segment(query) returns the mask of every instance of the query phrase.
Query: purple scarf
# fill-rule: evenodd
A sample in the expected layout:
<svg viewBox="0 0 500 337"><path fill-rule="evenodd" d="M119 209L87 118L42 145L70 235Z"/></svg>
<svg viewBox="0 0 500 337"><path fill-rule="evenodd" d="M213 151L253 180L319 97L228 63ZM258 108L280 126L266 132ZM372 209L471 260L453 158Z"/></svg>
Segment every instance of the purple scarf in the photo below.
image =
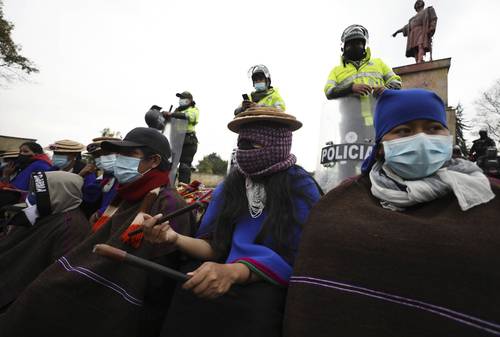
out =
<svg viewBox="0 0 500 337"><path fill-rule="evenodd" d="M259 125L253 125L244 127L239 130L238 142L245 140L260 144L263 148L253 149L237 149L236 156L237 168L241 173L247 177L265 176L288 169L296 163L296 155L290 154L292 141L292 131L285 127L275 127Z"/></svg>

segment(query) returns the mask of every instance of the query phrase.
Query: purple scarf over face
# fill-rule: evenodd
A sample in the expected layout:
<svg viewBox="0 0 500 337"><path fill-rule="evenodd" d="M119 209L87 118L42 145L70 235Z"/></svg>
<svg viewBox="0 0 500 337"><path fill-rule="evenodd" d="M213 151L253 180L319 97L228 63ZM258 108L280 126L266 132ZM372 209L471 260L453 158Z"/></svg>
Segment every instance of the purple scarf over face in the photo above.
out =
<svg viewBox="0 0 500 337"><path fill-rule="evenodd" d="M241 140L245 140L262 145L262 148L254 149L237 149L236 156L237 167L240 172L247 177L266 176L287 169L296 163L296 155L290 154L292 141L292 131L285 127L276 127L256 125L243 126L239 131L238 144Z"/></svg>

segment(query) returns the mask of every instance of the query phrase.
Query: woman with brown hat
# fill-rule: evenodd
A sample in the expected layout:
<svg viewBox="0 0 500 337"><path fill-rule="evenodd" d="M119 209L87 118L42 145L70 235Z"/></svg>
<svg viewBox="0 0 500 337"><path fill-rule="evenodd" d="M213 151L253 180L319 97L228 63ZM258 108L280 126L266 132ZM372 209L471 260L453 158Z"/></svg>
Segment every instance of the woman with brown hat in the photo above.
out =
<svg viewBox="0 0 500 337"><path fill-rule="evenodd" d="M71 140L66 139L57 141L55 143L48 146L49 150L53 151L53 158L52 156L53 165L59 169L65 171L72 173L80 174L80 171L86 166L81 160L81 152L85 149L84 145L78 142Z"/></svg>
<svg viewBox="0 0 500 337"><path fill-rule="evenodd" d="M90 183L85 186L83 190L83 194L84 200L96 205L89 222L94 223L103 213L117 193L118 182L114 175L114 168L116 160L116 153L103 150L101 146L103 141L120 141L120 138L106 137L98 137L93 139L93 142L87 146L88 155L91 155L95 162L96 168L100 170L101 174Z"/></svg>
<svg viewBox="0 0 500 337"><path fill-rule="evenodd" d="M184 267L191 278L181 286L185 291L178 289L175 294L164 327L162 336L204 336L208 335L229 336L280 336L282 316L286 291L303 225L312 205L320 198L320 192L311 176L302 168L296 165L296 157L291 153L292 133L303 125L293 117L273 107L251 108L235 117L227 127L238 134L237 166L215 190L210 204L200 225L196 239L178 234L166 223L153 227L157 217L145 223L145 238L151 242L168 243L194 258L205 262L192 263ZM221 317L232 324L221 324Z"/></svg>

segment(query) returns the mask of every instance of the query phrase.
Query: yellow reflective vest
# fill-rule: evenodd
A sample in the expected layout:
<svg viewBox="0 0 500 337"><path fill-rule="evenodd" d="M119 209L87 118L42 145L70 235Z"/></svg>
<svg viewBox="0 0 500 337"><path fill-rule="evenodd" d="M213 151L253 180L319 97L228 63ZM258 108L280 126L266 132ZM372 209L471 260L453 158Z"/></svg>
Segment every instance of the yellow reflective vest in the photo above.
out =
<svg viewBox="0 0 500 337"><path fill-rule="evenodd" d="M261 106L268 106L278 108L284 111L286 110L285 102L284 101L280 95L278 89L274 88L269 88L271 89L268 89L265 96L259 100L258 101L254 101L254 97L255 92L250 93L251 100Z"/></svg>
<svg viewBox="0 0 500 337"><path fill-rule="evenodd" d="M358 67L351 62L345 62L341 56L341 64L332 69L328 77L324 90L325 94L328 99L337 98L336 93L342 92L346 92L350 93L351 84L366 84L372 86L384 86L391 89L400 89L402 84L401 79L398 75L379 58L371 59L371 51L367 47L365 58L359 62ZM373 120L371 110L370 98L361 96L361 111L365 121L365 125L373 125Z"/></svg>
<svg viewBox="0 0 500 337"><path fill-rule="evenodd" d="M199 109L196 107L192 106L182 111L185 115L188 122L186 132L187 133L195 132L195 127L198 123L199 119Z"/></svg>

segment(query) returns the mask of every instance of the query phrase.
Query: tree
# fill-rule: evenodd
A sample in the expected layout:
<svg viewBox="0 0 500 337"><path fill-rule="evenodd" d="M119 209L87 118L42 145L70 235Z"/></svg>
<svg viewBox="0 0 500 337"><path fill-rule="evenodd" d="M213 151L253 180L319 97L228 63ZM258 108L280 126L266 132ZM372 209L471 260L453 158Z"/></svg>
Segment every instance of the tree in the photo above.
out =
<svg viewBox="0 0 500 337"><path fill-rule="evenodd" d="M3 1L0 0L0 79L3 82L11 82L15 80L25 80L24 74L38 73L39 71L29 59L20 54L22 47L19 45L15 44L11 37L11 33L15 26L10 22L4 19L3 6Z"/></svg>
<svg viewBox="0 0 500 337"><path fill-rule="evenodd" d="M104 129L100 131L102 137L108 137L121 138L121 132L119 131L113 131L109 128L104 128Z"/></svg>
<svg viewBox="0 0 500 337"><path fill-rule="evenodd" d="M455 144L459 146L462 153L465 157L469 152L468 149L464 135L464 131L468 131L470 128L463 116L463 107L460 102L456 108L456 113L455 111L456 119Z"/></svg>
<svg viewBox="0 0 500 337"><path fill-rule="evenodd" d="M199 172L204 173L219 175L224 175L226 174L228 162L221 159L219 155L215 153L211 153L211 154L204 156L203 159L198 162L197 168Z"/></svg>
<svg viewBox="0 0 500 337"><path fill-rule="evenodd" d="M488 130L489 136L498 142L500 139L500 78L495 83L476 100L474 104L477 110L476 117L474 121L484 125Z"/></svg>

